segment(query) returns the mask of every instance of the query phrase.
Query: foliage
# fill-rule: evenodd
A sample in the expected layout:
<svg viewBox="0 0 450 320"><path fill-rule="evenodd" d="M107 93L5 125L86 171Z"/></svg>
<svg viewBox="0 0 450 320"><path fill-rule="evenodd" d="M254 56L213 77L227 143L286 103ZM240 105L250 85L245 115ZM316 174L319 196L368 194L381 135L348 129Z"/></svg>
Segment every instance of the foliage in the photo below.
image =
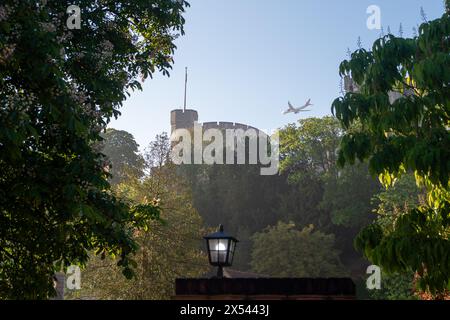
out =
<svg viewBox="0 0 450 320"><path fill-rule="evenodd" d="M357 93L348 93L343 97L336 99L333 104L333 111L346 130L356 122L361 124L360 130L346 133L342 140L338 160L341 165L354 163L356 159L368 159L370 172L380 176L380 181L386 186L391 186L397 178L410 171L414 172L416 181L427 188L427 202L402 215L397 219L392 233L384 234L379 224L372 225L361 232L356 242L357 247L374 263L380 265L388 272L404 272L417 271L420 276L419 286L434 293L442 291L449 286L450 272L450 192L449 188L450 152L449 114L450 110L450 91L448 85L450 81L450 42L450 16L448 10L440 19L423 23L416 38L406 39L388 35L375 41L371 52L361 49L353 53L350 60L340 64L340 75L351 75L361 90ZM391 102L388 94L393 91L401 92L403 96Z"/></svg>
<svg viewBox="0 0 450 320"><path fill-rule="evenodd" d="M325 234L319 231L315 231L312 225L305 227L301 230L297 230L295 224L279 222L276 226L266 228L263 232L257 233L252 237L253 242L252 261L252 269L256 272L272 276L285 277L330 277L341 276L345 274L339 260L339 253L334 247L334 235L330 234Z"/></svg>
<svg viewBox="0 0 450 320"><path fill-rule="evenodd" d="M375 211L378 216L377 221L386 233L391 232L395 229L396 220L411 209L425 202L424 198L425 194L425 190L422 190L416 186L414 175L410 174L407 174L398 179L394 185L388 189L383 190L374 196L374 200L379 204Z"/></svg>
<svg viewBox="0 0 450 320"><path fill-rule="evenodd" d="M136 266L136 276L131 281L124 278L111 259L102 260L98 258L93 259L82 273L82 289L78 297L94 297L100 299L169 299L174 293L175 278L184 277L198 277L208 271L208 263L206 253L201 251L202 237L206 232L203 228L201 218L192 206L189 190L184 186L178 176L174 175L174 168L165 167L163 173L145 178L143 182L136 180L126 182L118 185L119 193L125 196L131 196L138 203L144 203L149 199L157 197L160 201L162 223L156 221L150 224L148 229L134 233L134 239L139 245L139 249L133 256Z"/></svg>
<svg viewBox="0 0 450 320"><path fill-rule="evenodd" d="M106 157L111 165L109 172L111 175L110 183L115 185L124 181L129 176L141 177L143 172L144 160L139 153L139 146L134 139L133 135L125 131L108 128L102 136L103 140L101 146L102 152Z"/></svg>
<svg viewBox="0 0 450 320"><path fill-rule="evenodd" d="M336 164L337 152L343 133L338 120L332 117L300 119L298 125L292 124L280 130L281 169L283 173L289 176L289 184L293 189L280 195L281 204L278 210L285 221L292 221L300 225L314 224L321 231L336 234L336 244L342 252L341 257L346 266L353 273L361 273L364 267L364 262L354 248L352 242L362 226L367 225L374 217L371 211L370 200L379 189L379 183L369 175L366 163L340 169Z"/></svg>
<svg viewBox="0 0 450 320"><path fill-rule="evenodd" d="M203 244L202 236L208 231L203 228L202 219L192 205L192 200L189 188L185 181L178 175L174 164L164 162L168 154L160 154L160 159L152 158L162 166L154 167L150 174L141 179L133 178L123 182L116 187L117 196L131 199L138 204L145 204L152 201L157 201L161 211L161 218L163 222L155 221L148 225L148 229L138 231L134 233L134 238L141 248L132 256L136 263L136 277L130 281L124 279L111 259L102 260L97 257L93 259L82 273L82 290L72 298L93 297L100 299L169 299L174 293L175 278L184 277L198 277L207 272L209 267L206 253L200 250ZM150 154L155 154L156 143L152 142L146 156L147 160ZM160 134L155 141L160 141Z"/></svg>
<svg viewBox="0 0 450 320"><path fill-rule="evenodd" d="M179 169L180 174L188 180L192 191L194 206L200 214L205 222L206 226L216 228L220 224L224 224L227 231L239 239L239 250L236 251L234 267L244 270L249 268L251 244L249 237L254 233L276 222L278 218L276 211L279 195L288 187L285 181L286 177L276 175L270 176L261 176L257 165L181 165Z"/></svg>
<svg viewBox="0 0 450 320"><path fill-rule="evenodd" d="M302 174L306 172L316 175L322 175L326 174L330 175L337 174L336 165L336 153L342 133L339 123L334 117L324 117L322 118L311 118L299 120L298 126L291 124L280 130L280 148L281 170L288 173L292 181L300 179Z"/></svg>
<svg viewBox="0 0 450 320"><path fill-rule="evenodd" d="M317 216L322 216L321 220L314 223L322 227L327 220L337 225L359 228L370 221L370 199L378 190L378 185L368 172L366 165L357 165L339 170L336 164L336 154L343 133L338 120L332 117L312 118L300 120L298 126L291 124L280 130L281 156L281 170L289 175L289 181L302 189L295 195L314 193L317 199L310 209L305 211L313 212Z"/></svg>
<svg viewBox="0 0 450 320"><path fill-rule="evenodd" d="M0 298L43 299L54 294L52 276L55 271L70 264L84 265L88 259L88 251L118 255L120 266L128 277L132 276L130 254L138 248L131 236L135 228L144 226L149 218L157 217L158 209L151 205L133 205L117 198L110 192L102 155L93 148L94 143L100 140L100 132L113 116L117 117L123 101L131 90L141 89L138 77L147 78L157 70L167 75L175 47L173 42L178 33L183 33L184 20L182 16L186 2L166 0L44 1L25 1L3 0L0 5L2 12L0 26L0 226ZM66 27L66 11L69 5L78 5L81 9L82 28L70 30Z"/></svg>
<svg viewBox="0 0 450 320"><path fill-rule="evenodd" d="M298 176L294 184L291 179L290 181L288 176L284 175L287 180L286 182L287 186L285 191L278 194L279 203L277 207L277 216L284 221L292 221L299 225L304 225L313 224L318 228L322 230L329 230L332 226L332 222L330 218L330 211L322 209L321 204L324 194L325 184L320 178L309 172L305 172Z"/></svg>
<svg viewBox="0 0 450 320"><path fill-rule="evenodd" d="M413 280L414 274L411 272L407 274L386 274L382 272L381 290L371 290L369 294L370 298L377 300L415 300Z"/></svg>
<svg viewBox="0 0 450 320"><path fill-rule="evenodd" d="M365 226L373 220L371 198L380 190L380 184L370 175L366 164L361 163L346 167L340 170L337 178L333 176L326 179L324 194L320 206L324 209L330 211L331 219L334 224L354 229L359 231L364 226Z"/></svg>
<svg viewBox="0 0 450 320"><path fill-rule="evenodd" d="M320 205L324 195L326 179L337 179L337 173L335 162L336 151L342 131L337 120L331 117L311 118L299 120L297 124L289 124L280 130L280 171L288 177L287 181L292 188L280 196L281 202L279 213L285 217L285 221L292 221L301 225L313 224L320 229L330 229L331 223L329 211L323 209Z"/></svg>
<svg viewBox="0 0 450 320"><path fill-rule="evenodd" d="M147 164L147 167L152 168L159 168L169 161L169 156L171 147L170 144L170 140L167 133L164 132L156 136L155 140L151 142L147 151L145 155L145 160Z"/></svg>
<svg viewBox="0 0 450 320"><path fill-rule="evenodd" d="M378 189L378 183L368 175L367 166L357 166L339 171L336 165L336 152L342 132L338 121L331 117L300 120L299 125L291 124L279 130L282 172L278 175L270 176L261 176L257 165L188 165L180 167L180 171L190 183L193 193L194 205L203 218L207 226L216 227L221 223L240 240L236 254L234 266L245 271L250 268L252 242L250 236L279 221L290 222L303 226L313 224L319 231L336 234L336 244L342 252L343 261L354 270L363 270L361 258L354 249L352 242L361 225L365 225L371 220L370 199ZM350 199L353 194L358 196Z"/></svg>
<svg viewBox="0 0 450 320"><path fill-rule="evenodd" d="M377 217L377 222L382 228L384 233L388 234L394 230L396 224L396 220L403 214L407 213L409 209L417 206L420 202L422 191L416 185L414 177L411 173L403 176L396 181L395 185L388 189L383 190L373 197L378 204L376 211ZM382 274L381 290L372 290L369 295L374 299L402 300L415 298L414 272L406 272L390 274L383 269Z"/></svg>

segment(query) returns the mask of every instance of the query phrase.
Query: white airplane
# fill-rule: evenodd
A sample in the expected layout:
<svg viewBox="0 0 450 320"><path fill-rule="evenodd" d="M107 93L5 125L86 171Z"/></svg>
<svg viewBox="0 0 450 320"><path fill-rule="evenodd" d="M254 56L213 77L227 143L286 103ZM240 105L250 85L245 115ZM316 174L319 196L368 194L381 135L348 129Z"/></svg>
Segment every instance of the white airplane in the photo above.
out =
<svg viewBox="0 0 450 320"><path fill-rule="evenodd" d="M310 103L311 101L311 99L308 99L306 103L302 106L297 108L294 108L290 102L288 100L288 109L282 113L285 114L292 113L292 112L296 114L300 112L312 111L310 110L305 110L306 107L314 105Z"/></svg>

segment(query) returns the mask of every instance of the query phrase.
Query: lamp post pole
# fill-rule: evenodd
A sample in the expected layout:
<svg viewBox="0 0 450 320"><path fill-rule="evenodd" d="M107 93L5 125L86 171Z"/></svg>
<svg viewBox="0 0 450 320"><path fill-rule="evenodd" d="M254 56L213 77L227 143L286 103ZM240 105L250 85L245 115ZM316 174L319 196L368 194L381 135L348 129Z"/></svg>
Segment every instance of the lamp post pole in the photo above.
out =
<svg viewBox="0 0 450 320"><path fill-rule="evenodd" d="M218 266L217 274L217 278L222 279L223 277L223 268L220 264L220 266Z"/></svg>

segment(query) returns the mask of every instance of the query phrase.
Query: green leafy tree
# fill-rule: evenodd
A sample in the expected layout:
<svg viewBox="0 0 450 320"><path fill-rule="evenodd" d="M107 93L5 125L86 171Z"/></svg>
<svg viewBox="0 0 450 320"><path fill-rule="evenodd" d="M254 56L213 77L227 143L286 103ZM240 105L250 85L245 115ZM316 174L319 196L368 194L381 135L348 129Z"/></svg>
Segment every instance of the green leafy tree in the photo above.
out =
<svg viewBox="0 0 450 320"><path fill-rule="evenodd" d="M203 243L202 236L208 232L203 227L202 219L192 205L192 200L188 186L176 173L175 165L167 165L162 170L147 177L142 180L134 179L124 182L117 186L119 195L130 198L136 203L144 204L157 199L161 212L160 216L163 222L155 221L149 224L148 228L134 233L133 238L139 245L139 250L131 256L135 262L135 277L128 281L121 273L114 260L109 258L94 257L88 264L86 269L82 271L82 290L70 296L73 298L120 299L169 299L174 293L175 278L199 277L209 271L206 252L201 250Z"/></svg>
<svg viewBox="0 0 450 320"><path fill-rule="evenodd" d="M300 179L296 179L295 183L289 182L289 178L286 174L284 177L288 186L284 188L286 190L277 192L278 203L276 206L277 216L284 221L292 221L299 225L313 224L318 228L322 230L329 230L332 226L332 222L330 218L330 212L320 206L323 199L325 186L323 181L312 173L307 172L303 172Z"/></svg>
<svg viewBox="0 0 450 320"><path fill-rule="evenodd" d="M295 224L279 222L276 226L268 227L262 232L253 235L252 268L254 271L262 274L281 277L330 277L341 276L345 274L339 259L339 253L334 247L334 235L330 234L325 234L319 231L314 231L314 227L311 225L300 230L296 228Z"/></svg>
<svg viewBox="0 0 450 320"><path fill-rule="evenodd" d="M405 274L400 274L396 273L392 274L386 274L382 271L382 276L381 289L377 290L372 290L368 293L370 298L376 300L416 300L417 298L414 293L414 287L413 283L414 273L412 272Z"/></svg>
<svg viewBox="0 0 450 320"><path fill-rule="evenodd" d="M171 149L170 140L167 133L164 132L156 136L155 140L151 142L145 155L145 159L147 164L147 166L150 170L153 168L160 168L169 161L170 149Z"/></svg>
<svg viewBox="0 0 450 320"><path fill-rule="evenodd" d="M302 174L305 172L319 176L326 175L337 175L336 164L336 151L339 145L340 138L343 133L338 121L335 118L327 116L322 118L311 118L299 120L298 125L291 124L280 130L280 147L281 169L283 172L287 172L293 181L300 179Z"/></svg>
<svg viewBox="0 0 450 320"><path fill-rule="evenodd" d="M234 259L233 266L242 270L248 270L250 266L251 243L250 236L266 227L275 223L280 219L276 211L279 194L289 187L286 182L286 177L277 175L264 176L260 174L260 165L245 164L213 165L179 165L179 171L190 183L193 194L194 205L202 217L208 227L216 228L220 224L224 224L227 230L239 239L239 248ZM240 141L247 143L245 151L248 156L249 140L244 138ZM230 152L227 145L230 141L224 141L224 154ZM237 153L234 149L234 159L237 164Z"/></svg>
<svg viewBox="0 0 450 320"><path fill-rule="evenodd" d="M337 165L337 150L342 137L343 131L337 119L332 117L312 118L300 120L298 126L291 124L280 130L281 158L281 165L282 171L288 174L291 182L297 185L302 189L296 195L301 198L301 194L309 194L308 190L317 195L319 200L314 204L316 208L309 211L316 212L320 210L330 212L324 216L336 225L359 228L369 222L371 209L370 200L374 194L378 191L379 185L370 175L366 165L362 164L340 169Z"/></svg>
<svg viewBox="0 0 450 320"><path fill-rule="evenodd" d="M70 296L76 298L88 297L102 299L169 299L174 293L175 278L184 277L198 277L206 273L209 269L206 252L202 251L203 237L207 232L203 227L203 222L200 216L193 206L191 194L189 186L183 178L178 175L176 165L167 161L170 148L170 141L160 138L167 135L163 134L157 136L150 146L145 157L150 162L146 164L152 168L150 174L141 179L137 177L131 177L115 187L118 196L129 199L136 204L143 204L156 201L161 211L160 217L163 221L152 221L145 230L136 231L133 235L134 240L139 244L139 249L133 256L136 269L136 276L130 281L124 278L112 259L94 258L82 273L82 290ZM163 149L168 152L157 152Z"/></svg>
<svg viewBox="0 0 450 320"><path fill-rule="evenodd" d="M110 183L114 185L124 181L129 175L137 177L141 177L143 175L144 165L144 159L139 153L139 146L136 142L132 134L125 131L108 128L104 134L102 134L103 141L102 142L102 153L105 155L111 166L109 172L111 175Z"/></svg>
<svg viewBox="0 0 450 320"><path fill-rule="evenodd" d="M261 176L258 165L184 165L178 169L189 182L193 192L194 206L201 215L207 226L216 228L220 224L224 224L229 233L233 234L240 240L239 248L236 252L234 267L244 270L249 270L251 247L250 236L268 226L275 224L280 217L276 211L280 193L288 187L285 181L286 177L276 175L272 176Z"/></svg>
<svg viewBox="0 0 450 320"><path fill-rule="evenodd" d="M336 151L338 147L342 130L337 120L332 117L325 117L321 118L311 118L299 120L298 125L290 124L280 130L280 169L283 174L288 176L288 181L293 189L281 195L281 205L279 211L285 217L285 221L292 221L301 225L313 224L320 229L330 229L332 225L329 211L325 210L320 205L324 195L326 179L338 179L338 174L336 164Z"/></svg>
<svg viewBox="0 0 450 320"><path fill-rule="evenodd" d="M0 298L41 299L54 295L52 273L69 264L85 265L89 251L116 255L123 271L128 277L132 276L130 253L136 251L137 245L131 236L135 229L144 226L149 218L157 217L159 211L152 204L135 206L114 196L109 190L104 157L92 147L100 140L100 133L113 116L118 117L121 104L132 90L141 89L139 78L145 79L158 70L167 75L175 47L173 41L183 30L184 20L182 16L186 2L166 0L44 1L23 1L3 0L0 5L2 16L0 23L0 270ZM68 5L78 5L81 10L81 29L68 29L66 25Z"/></svg>
<svg viewBox="0 0 450 320"><path fill-rule="evenodd" d="M374 218L370 201L379 189L379 183L369 175L366 163L340 169L337 165L337 152L343 133L340 123L336 118L330 117L302 119L296 124L288 125L280 130L281 167L283 174L287 174L292 188L280 194L281 204L277 212L282 215L284 221L293 221L299 225L314 224L320 231L332 233L336 236L336 245L342 251L341 258L346 267L354 274L360 274L364 268L365 263L358 252L354 250L353 240L363 226L367 225Z"/></svg>
<svg viewBox="0 0 450 320"><path fill-rule="evenodd" d="M324 191L319 207L323 211L327 212L333 226L329 232L333 232L336 237L336 245L342 252L341 257L342 261L351 273L353 277L359 277L365 271L366 261L354 247L353 241L362 228L371 223L376 217L373 211L372 197L380 190L380 183L369 174L367 164L362 163L348 166L340 170L338 176L329 176L324 179Z"/></svg>
<svg viewBox="0 0 450 320"><path fill-rule="evenodd" d="M375 41L371 51L360 49L353 53L350 60L343 61L340 66L340 74L352 77L359 88L359 92L350 92L333 102L333 112L347 131L341 142L338 161L340 165L353 164L356 159L368 160L370 173L380 176L380 181L387 187L392 186L396 179L408 172L413 171L417 181L427 189L427 202L410 210L397 219L392 232L385 234L377 221L361 232L355 243L373 263L380 265L388 272L417 272L420 277L419 284L421 288L439 296L449 285L450 273L450 193L449 189L450 151L449 115L450 109L450 91L448 87L450 80L450 46L448 40L450 33L450 2L446 1L447 11L441 18L423 23L416 38L401 38L389 35ZM389 99L393 92L400 93L399 99ZM358 129L350 129L357 123Z"/></svg>
<svg viewBox="0 0 450 320"><path fill-rule="evenodd" d="M395 230L396 220L404 214L425 200L422 196L424 193L416 184L413 174L407 174L398 179L393 187L380 192L374 197L378 205L376 210L377 217L377 221L382 228L385 235ZM414 276L414 272L410 271L406 273L398 273L389 274L383 271L382 272L381 290L373 290L369 292L369 296L374 299L400 300L405 300L416 299L415 293Z"/></svg>
<svg viewBox="0 0 450 320"><path fill-rule="evenodd" d="M370 175L366 164L362 163L340 169L338 177L330 177L325 180L324 194L319 207L330 211L331 219L334 224L356 230L357 233L363 226L368 225L373 219L371 199L380 189L380 183Z"/></svg>
<svg viewBox="0 0 450 320"><path fill-rule="evenodd" d="M388 189L383 190L374 196L374 202L378 203L378 207L374 210L377 215L377 221L386 233L395 230L396 220L413 208L425 203L426 192L423 188L419 188L416 184L415 179L413 174L406 174L397 180L393 186Z"/></svg>

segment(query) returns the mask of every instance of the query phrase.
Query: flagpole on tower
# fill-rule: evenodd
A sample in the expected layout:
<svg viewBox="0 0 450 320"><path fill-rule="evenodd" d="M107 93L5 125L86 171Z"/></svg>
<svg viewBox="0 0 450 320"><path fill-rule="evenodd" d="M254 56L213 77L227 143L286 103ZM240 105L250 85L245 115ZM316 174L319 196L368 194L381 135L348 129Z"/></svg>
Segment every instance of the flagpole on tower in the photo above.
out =
<svg viewBox="0 0 450 320"><path fill-rule="evenodd" d="M185 67L185 84L184 99L184 106L183 110L186 111L186 100L187 84L187 67Z"/></svg>

